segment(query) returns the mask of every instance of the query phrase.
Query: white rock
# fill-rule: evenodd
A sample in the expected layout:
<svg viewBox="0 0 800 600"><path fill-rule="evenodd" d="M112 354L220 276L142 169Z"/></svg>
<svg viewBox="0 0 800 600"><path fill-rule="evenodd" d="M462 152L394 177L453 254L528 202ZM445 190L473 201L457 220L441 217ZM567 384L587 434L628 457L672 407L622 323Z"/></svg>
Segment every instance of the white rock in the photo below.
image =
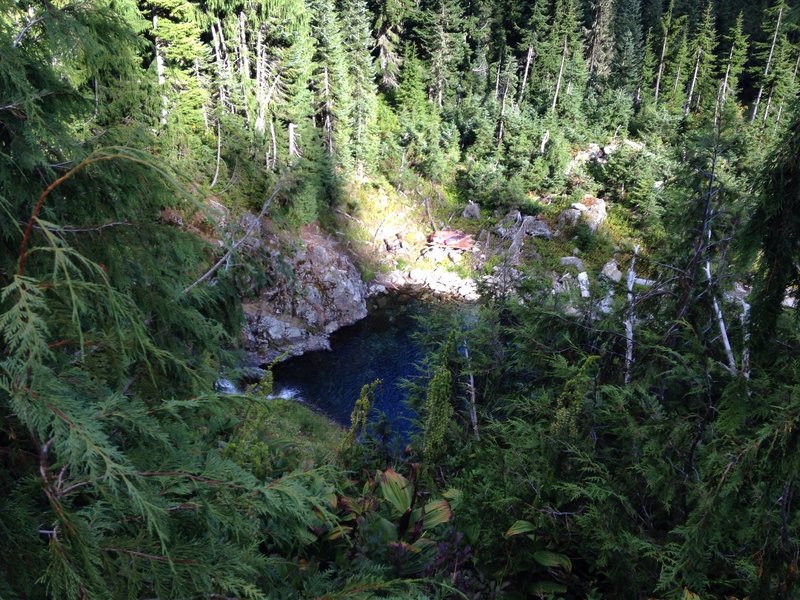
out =
<svg viewBox="0 0 800 600"><path fill-rule="evenodd" d="M623 279L623 273L619 269L617 261L612 259L605 264L601 272L601 275L611 281L618 283Z"/></svg>
<svg viewBox="0 0 800 600"><path fill-rule="evenodd" d="M588 275L584 270L578 274L578 280L581 292L581 296L584 298L590 298L590 283Z"/></svg>

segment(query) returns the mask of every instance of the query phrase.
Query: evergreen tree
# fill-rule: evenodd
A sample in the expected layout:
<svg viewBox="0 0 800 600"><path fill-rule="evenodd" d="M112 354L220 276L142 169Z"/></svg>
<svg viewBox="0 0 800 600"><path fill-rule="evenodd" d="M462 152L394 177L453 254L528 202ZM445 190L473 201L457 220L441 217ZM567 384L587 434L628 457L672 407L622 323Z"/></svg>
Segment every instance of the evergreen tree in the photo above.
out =
<svg viewBox="0 0 800 600"><path fill-rule="evenodd" d="M25 598L106 598L233 595L259 596L257 580L277 576L259 551L261 522L281 523L266 540L271 552L289 554L308 527L321 522L312 507L320 497L298 477L266 484L222 455L219 444L232 433L231 403L211 392L230 334L238 328L235 291L223 274L213 286L186 292L207 249L202 240L159 219L162 208L187 209L168 161L125 146L136 142L154 149L158 143L149 132L162 118L159 102L146 122L108 122L120 110L111 94L104 104L94 102L94 90L104 90L110 76L148 77L138 71L141 19L134 4L93 2L82 10L47 9L40 18L4 3L0 29L0 44L9 50L0 75L12 104L0 110L0 146L14 154L1 153L0 208L3 212L0 261L0 364L0 401L4 411L0 423L0 525L7 543L0 552L0 586L3 596ZM101 133L84 127L88 117L103 128Z"/></svg>
<svg viewBox="0 0 800 600"><path fill-rule="evenodd" d="M608 0L595 0L592 4L592 24L589 31L587 43L589 54L587 64L590 76L593 78L602 80L610 75L612 62L615 58L615 49L614 39L618 32L612 32L612 24L624 23L625 16L619 14L619 4ZM613 14L612 8L617 8L617 15Z"/></svg>
<svg viewBox="0 0 800 600"><path fill-rule="evenodd" d="M716 47L717 47L713 9L710 1L706 7L702 20L694 36L691 53L692 59L688 93L684 110L685 115L694 110L703 110L706 114L713 112L718 100Z"/></svg>
<svg viewBox="0 0 800 600"><path fill-rule="evenodd" d="M546 59L551 51L549 47L550 38L547 29L547 4L545 0L534 0L530 9L530 14L521 33L521 39L518 51L524 56L521 81L519 91L519 97L520 101L526 100L526 96L535 98L534 94L528 94L530 90L541 90L540 82L544 80L546 75Z"/></svg>
<svg viewBox="0 0 800 600"><path fill-rule="evenodd" d="M722 77L722 103L730 102L738 104L741 91L740 86L740 78L745 69L748 47L748 40L743 30L743 14L740 13L734 26L726 37L725 45L729 49L727 60L721 65Z"/></svg>
<svg viewBox="0 0 800 600"><path fill-rule="evenodd" d="M421 21L422 25L421 38L429 63L428 74L429 78L428 89L429 98L437 105L440 111L444 106L446 97L454 94L458 79L458 68L465 56L463 14L458 0L430 0L422 5Z"/></svg>
<svg viewBox="0 0 800 600"><path fill-rule="evenodd" d="M410 164L416 166L422 173L437 179L441 176L441 151L439 143L440 131L440 118L436 105L428 101L423 65L411 45L404 51L402 76L396 94L397 110L402 129L401 143L405 149L405 160Z"/></svg>
<svg viewBox="0 0 800 600"><path fill-rule="evenodd" d="M614 76L613 81L615 86L624 89L633 96L637 87L640 78L643 44L641 23L642 19L640 0L618 0L615 4L614 32L615 44L615 51L613 67Z"/></svg>
<svg viewBox="0 0 800 600"><path fill-rule="evenodd" d="M666 60L663 84L665 88L663 93L665 105L669 112L676 113L684 111L687 94L688 83L692 74L691 71L695 64L691 60L688 36L688 25L685 17L681 17L675 20L674 32L670 46L673 50Z"/></svg>
<svg viewBox="0 0 800 600"><path fill-rule="evenodd" d="M796 289L800 279L797 263L799 237L797 233L800 228L796 206L800 198L800 183L798 179L798 145L800 141L800 128L796 118L761 170L761 193L752 211L743 235L746 247L752 257L757 250L760 255L754 292L752 326L754 343L769 355L769 346L774 337L786 294Z"/></svg>
<svg viewBox="0 0 800 600"><path fill-rule="evenodd" d="M784 0L776 0L763 14L761 32L766 41L756 43L756 50L754 58L754 74L758 87L758 92L752 108L751 121L755 122L759 116L762 102L774 76L776 54L776 50L780 50L778 43L786 29L787 15L788 8Z"/></svg>
<svg viewBox="0 0 800 600"><path fill-rule="evenodd" d="M581 33L579 9L576 0L557 0L554 8L553 25L544 67L549 74L551 103L550 108L554 113L560 104L565 104L565 111L572 116L577 115L583 97L587 76L584 55L583 41Z"/></svg>
<svg viewBox="0 0 800 600"><path fill-rule="evenodd" d="M333 164L346 170L351 167L351 148L353 100L353 86L348 65L349 61L343 43L340 25L333 0L315 0L308 5L312 11L311 30L316 40L314 60L313 89L315 96L315 119L317 128L321 131L327 153Z"/></svg>
<svg viewBox="0 0 800 600"><path fill-rule="evenodd" d="M374 31L381 85L387 89L393 89L397 87L400 68L402 60L400 48L402 40L400 36L403 31L403 24L409 10L410 5L408 0L376 0L372 8L375 14Z"/></svg>
<svg viewBox="0 0 800 600"><path fill-rule="evenodd" d="M374 83L375 71L369 53L374 44L370 34L367 6L362 0L341 0L343 43L348 55L347 62L353 90L350 128L352 132L352 152L357 174L362 177L375 166L376 142L377 91Z"/></svg>

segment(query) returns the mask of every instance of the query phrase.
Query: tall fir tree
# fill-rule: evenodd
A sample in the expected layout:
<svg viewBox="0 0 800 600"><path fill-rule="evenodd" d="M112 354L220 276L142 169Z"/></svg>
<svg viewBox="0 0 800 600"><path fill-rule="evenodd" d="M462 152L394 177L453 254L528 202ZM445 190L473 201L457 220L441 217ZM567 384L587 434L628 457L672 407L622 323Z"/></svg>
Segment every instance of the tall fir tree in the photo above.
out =
<svg viewBox="0 0 800 600"><path fill-rule="evenodd" d="M642 64L643 41L641 5L640 0L617 0L615 4L614 29L615 46L613 68L613 82L616 87L621 88L633 96L639 83Z"/></svg>
<svg viewBox="0 0 800 600"><path fill-rule="evenodd" d="M775 0L763 14L761 26L761 34L764 40L755 44L755 51L753 59L753 75L755 79L758 91L751 110L751 122L755 122L761 114L762 104L774 77L777 54L780 50L779 42L781 42L786 29L788 6L784 0Z"/></svg>
<svg viewBox="0 0 800 600"><path fill-rule="evenodd" d="M458 0L429 0L422 4L420 17L422 28L420 34L423 47L427 56L429 81L428 92L430 98L441 111L445 107L445 101L454 97L459 77L459 67L466 56L465 35L463 13Z"/></svg>
<svg viewBox="0 0 800 600"><path fill-rule="evenodd" d="M701 21L692 39L690 71L687 96L684 108L684 114L694 111L700 111L706 114L713 113L718 100L717 58L716 53L717 48L714 13L712 3L708 2Z"/></svg>
<svg viewBox="0 0 800 600"><path fill-rule="evenodd" d="M399 74L402 61L401 36L404 30L404 24L411 7L409 0L375 0L372 5L372 9L375 15L374 28L374 36L376 40L375 48L381 84L383 88L391 90L397 87L399 80Z"/></svg>
<svg viewBox="0 0 800 600"><path fill-rule="evenodd" d="M592 21L587 40L588 52L587 66L591 78L602 82L610 75L612 63L615 59L616 46L615 41L616 34L613 25L622 22L619 14L614 15L614 8L619 5L611 0L594 0L591 7Z"/></svg>
<svg viewBox="0 0 800 600"><path fill-rule="evenodd" d="M328 157L336 167L347 171L352 168L352 156L353 86L349 65L352 59L346 53L339 19L334 0L312 0L309 5L312 12L311 31L316 40L312 83L315 97L315 119L316 127L321 130Z"/></svg>
<svg viewBox="0 0 800 600"><path fill-rule="evenodd" d="M363 178L373 168L377 150L376 146L377 90L374 83L376 72L369 53L375 44L370 34L369 13L364 0L340 0L342 16L343 44L347 54L347 62L353 90L350 126L352 133L352 152L357 177Z"/></svg>

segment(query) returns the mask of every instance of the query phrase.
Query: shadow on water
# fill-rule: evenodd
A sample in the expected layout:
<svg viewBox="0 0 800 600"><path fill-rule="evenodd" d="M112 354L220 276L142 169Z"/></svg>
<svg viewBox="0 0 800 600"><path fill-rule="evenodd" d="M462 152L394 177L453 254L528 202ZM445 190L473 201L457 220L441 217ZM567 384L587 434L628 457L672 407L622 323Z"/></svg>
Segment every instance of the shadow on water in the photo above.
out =
<svg viewBox="0 0 800 600"><path fill-rule="evenodd" d="M311 352L274 366L274 395L303 401L345 427L349 426L352 409L363 385L380 378L383 382L376 392L373 416L377 410L385 414L395 433L405 438L411 430L414 413L405 403L409 393L401 384L402 380L418 376L416 365L423 357L422 349L414 342L413 335L420 326L415 317L423 317L431 313L432 305L416 299L399 300L395 299L382 308L375 309L363 320L332 334L330 351Z"/></svg>

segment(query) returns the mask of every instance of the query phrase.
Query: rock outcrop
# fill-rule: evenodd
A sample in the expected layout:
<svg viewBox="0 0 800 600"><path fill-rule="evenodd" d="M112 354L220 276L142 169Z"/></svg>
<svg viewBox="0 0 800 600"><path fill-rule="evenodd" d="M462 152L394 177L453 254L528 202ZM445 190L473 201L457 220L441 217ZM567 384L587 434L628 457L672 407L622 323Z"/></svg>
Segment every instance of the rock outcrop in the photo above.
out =
<svg viewBox="0 0 800 600"><path fill-rule="evenodd" d="M429 295L438 298L465 301L475 301L479 297L477 285L473 280L464 278L441 267L437 267L433 269L423 269L417 268L404 271L396 270L384 275L379 276L369 287L369 297L391 292L401 292L415 294L423 296Z"/></svg>
<svg viewBox="0 0 800 600"><path fill-rule="evenodd" d="M580 203L573 203L570 208L562 211L559 216L557 222L559 229L575 226L581 220L586 223L592 232L596 232L608 218L606 201L587 194Z"/></svg>
<svg viewBox="0 0 800 600"><path fill-rule="evenodd" d="M245 324L243 333L245 348L253 364L258 365L268 364L283 355L295 356L310 351L329 348L329 335L340 328L355 323L367 315L367 289L353 261L334 240L315 227L306 227L301 232L301 243L294 251L280 248L279 240L267 237L261 241L269 245L276 262L283 266L273 274L276 279L254 299L243 301Z"/></svg>

